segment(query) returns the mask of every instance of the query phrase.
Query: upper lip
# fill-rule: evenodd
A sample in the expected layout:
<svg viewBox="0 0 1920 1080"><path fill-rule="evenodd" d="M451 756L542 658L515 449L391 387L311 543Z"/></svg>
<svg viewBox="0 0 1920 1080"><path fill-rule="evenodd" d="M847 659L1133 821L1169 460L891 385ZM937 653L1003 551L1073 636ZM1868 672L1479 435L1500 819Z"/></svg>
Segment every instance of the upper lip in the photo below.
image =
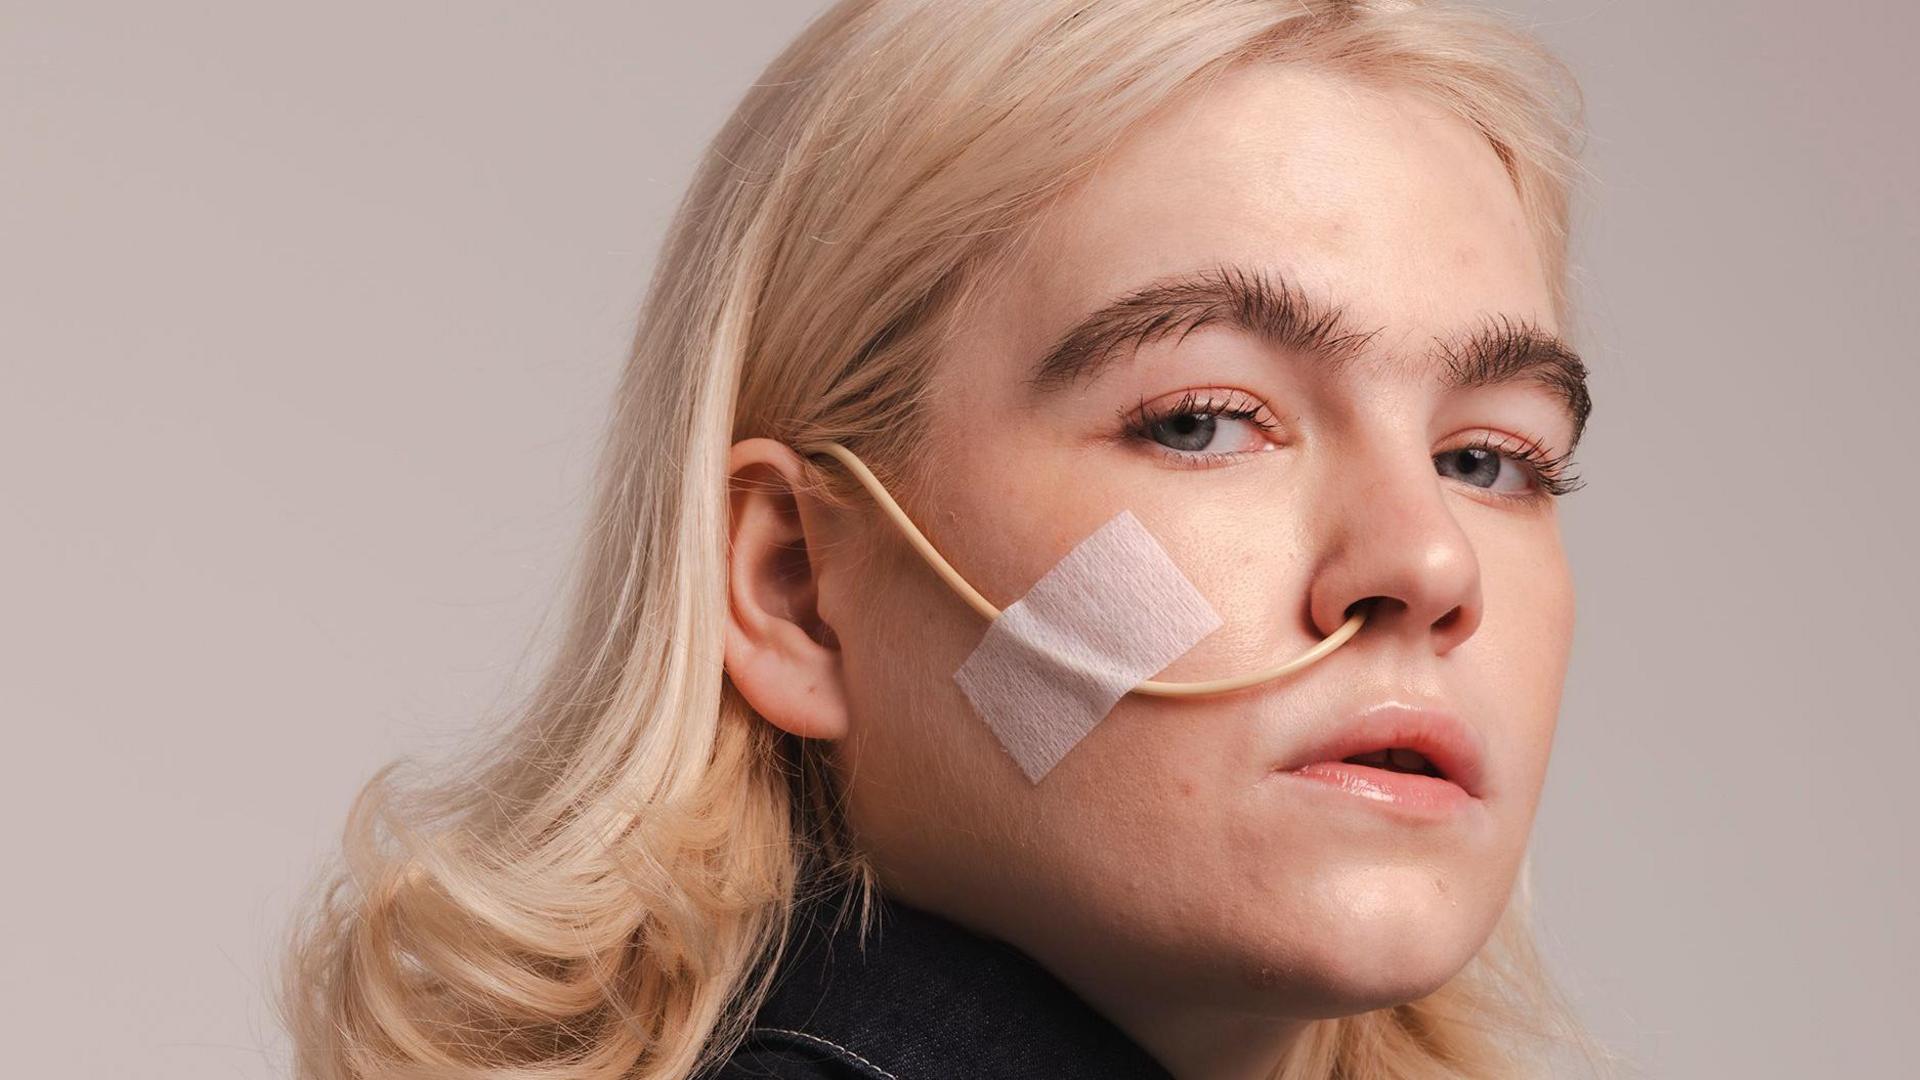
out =
<svg viewBox="0 0 1920 1080"><path fill-rule="evenodd" d="M1446 778L1477 798L1484 794L1485 756L1479 734L1450 712L1436 706L1389 701L1365 708L1319 736L1283 768L1289 771L1319 762L1338 761L1348 757L1394 747L1415 750L1427 758Z"/></svg>

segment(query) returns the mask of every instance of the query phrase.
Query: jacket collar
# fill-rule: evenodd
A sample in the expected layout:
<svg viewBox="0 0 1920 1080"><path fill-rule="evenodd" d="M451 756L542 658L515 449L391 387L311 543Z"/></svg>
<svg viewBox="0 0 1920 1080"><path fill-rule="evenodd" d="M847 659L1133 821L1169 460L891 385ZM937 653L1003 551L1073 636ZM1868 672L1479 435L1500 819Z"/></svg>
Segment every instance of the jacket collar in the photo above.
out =
<svg viewBox="0 0 1920 1080"><path fill-rule="evenodd" d="M875 921L862 949L853 890L840 887L796 907L792 937L768 999L756 1015L751 1039L832 1047L865 1075L911 1080L955 1077L1066 1080L1170 1080L1172 1076L1131 1039L1029 956L1007 943L979 935L947 919L884 895L877 898Z"/></svg>

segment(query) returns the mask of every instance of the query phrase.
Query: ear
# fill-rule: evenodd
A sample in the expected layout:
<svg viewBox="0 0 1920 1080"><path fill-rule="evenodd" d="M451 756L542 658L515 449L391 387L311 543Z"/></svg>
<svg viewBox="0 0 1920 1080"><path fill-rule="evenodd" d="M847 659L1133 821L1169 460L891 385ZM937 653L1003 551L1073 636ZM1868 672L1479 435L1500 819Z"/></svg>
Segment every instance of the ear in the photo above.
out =
<svg viewBox="0 0 1920 1080"><path fill-rule="evenodd" d="M730 515L725 672L749 704L773 726L804 738L833 739L845 736L850 722L838 638L818 609L823 568L820 556L827 549L824 508L807 493L807 464L786 444L767 438L750 438L732 445L729 461Z"/></svg>

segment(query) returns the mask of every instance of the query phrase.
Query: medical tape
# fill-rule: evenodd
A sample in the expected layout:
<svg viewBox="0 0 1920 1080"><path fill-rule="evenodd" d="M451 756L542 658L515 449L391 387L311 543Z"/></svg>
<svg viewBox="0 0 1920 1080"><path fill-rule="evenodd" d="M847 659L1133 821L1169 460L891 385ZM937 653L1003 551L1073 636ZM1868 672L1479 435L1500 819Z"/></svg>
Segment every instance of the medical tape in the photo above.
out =
<svg viewBox="0 0 1920 1080"><path fill-rule="evenodd" d="M1073 548L1022 597L1002 611L953 677L979 714L1032 783L1037 783L1079 742L1088 735L1130 689L1161 670L1223 624L1223 620L1135 516L1125 509Z"/></svg>

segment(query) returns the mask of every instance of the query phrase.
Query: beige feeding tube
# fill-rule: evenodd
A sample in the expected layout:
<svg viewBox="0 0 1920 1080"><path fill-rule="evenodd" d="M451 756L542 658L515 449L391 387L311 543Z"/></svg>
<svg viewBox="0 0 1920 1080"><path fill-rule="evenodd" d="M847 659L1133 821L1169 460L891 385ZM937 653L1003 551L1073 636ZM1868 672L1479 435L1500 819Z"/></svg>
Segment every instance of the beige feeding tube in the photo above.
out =
<svg viewBox="0 0 1920 1080"><path fill-rule="evenodd" d="M1272 667L1214 680L1175 682L1148 679L1222 625L1222 620L1137 518L1125 509L1077 545L1016 602L1003 611L987 600L946 561L862 461L843 445L828 442L823 449L848 467L929 565L963 600L991 622L986 636L954 676L958 684L1031 781L1036 783L1128 693L1177 698L1224 693L1291 674L1326 656L1357 633L1367 614L1358 608L1343 625L1297 657Z"/></svg>

